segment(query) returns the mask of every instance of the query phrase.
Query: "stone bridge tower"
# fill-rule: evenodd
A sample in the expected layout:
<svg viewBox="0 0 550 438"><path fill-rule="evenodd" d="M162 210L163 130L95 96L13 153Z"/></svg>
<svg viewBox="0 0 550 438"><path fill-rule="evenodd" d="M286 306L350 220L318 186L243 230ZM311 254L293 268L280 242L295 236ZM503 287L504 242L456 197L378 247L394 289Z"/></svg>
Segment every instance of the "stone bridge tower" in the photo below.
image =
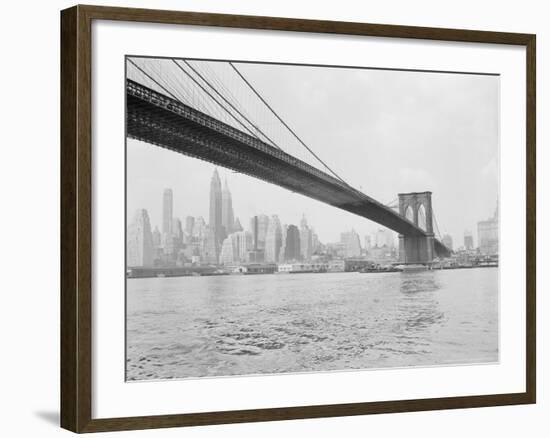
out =
<svg viewBox="0 0 550 438"><path fill-rule="evenodd" d="M399 204L399 213L408 219L427 233L427 236L411 236L399 235L399 262L410 264L424 264L432 262L435 256L434 245L433 219L431 197L432 192L424 192L402 193L398 194Z"/></svg>

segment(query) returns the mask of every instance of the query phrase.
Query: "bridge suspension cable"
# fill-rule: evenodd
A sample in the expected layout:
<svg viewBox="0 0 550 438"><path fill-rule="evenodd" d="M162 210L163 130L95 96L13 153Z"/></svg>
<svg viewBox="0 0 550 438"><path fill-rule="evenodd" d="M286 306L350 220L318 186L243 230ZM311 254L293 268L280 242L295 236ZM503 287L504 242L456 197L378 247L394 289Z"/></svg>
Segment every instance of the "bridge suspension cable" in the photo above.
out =
<svg viewBox="0 0 550 438"><path fill-rule="evenodd" d="M191 74L184 69L173 59L172 60L180 70L184 73L205 93L226 113L236 122L244 129L254 137L259 139L259 137L247 126L233 114L198 82ZM152 75L147 72L131 59L127 60L144 75L153 82L171 97L181 103L184 103L183 100L170 91L167 87L163 85L156 79ZM178 87L171 87L174 89L178 89Z"/></svg>
<svg viewBox="0 0 550 438"><path fill-rule="evenodd" d="M440 241L442 241L442 239L439 228L437 220L435 213L432 208L432 214L436 231L437 232L437 236Z"/></svg>
<svg viewBox="0 0 550 438"><path fill-rule="evenodd" d="M194 98L193 93L183 87L176 87L168 80L168 76L157 73L157 77L162 78L162 80L165 84L164 86L159 79L158 81L152 74L148 72L131 59L128 59L131 65L132 65L142 74L151 81L157 86L164 92L175 100L181 103L186 104L186 99L192 101ZM209 111L215 112L212 107L210 102L201 102L211 110ZM181 97L174 92L170 91L170 87L175 91L177 90L186 96ZM154 66L154 64L148 63L149 68ZM177 76L171 80L173 81L178 81ZM160 69L160 65L156 67Z"/></svg>
<svg viewBox="0 0 550 438"><path fill-rule="evenodd" d="M215 92L218 96L245 120L263 137L274 147L280 150L283 150L268 136L255 124L237 108L219 91L215 87L196 69L186 60L182 60L202 81L208 85L211 90ZM175 59L172 59L175 64L181 69L181 67Z"/></svg>
<svg viewBox="0 0 550 438"><path fill-rule="evenodd" d="M188 72L174 59L172 59L175 65L185 74L204 92L226 112L234 120L254 137L258 138L257 134L256 134L230 111L214 96L201 84ZM186 62L185 62L188 66L190 65ZM207 83L209 82L202 79ZM212 86L208 83L209 87Z"/></svg>
<svg viewBox="0 0 550 438"><path fill-rule="evenodd" d="M170 91L158 81L155 79L143 69L135 63L132 59L128 58L127 60L144 75L158 86L171 97L179 102L181 102L181 100L179 99Z"/></svg>
<svg viewBox="0 0 550 438"><path fill-rule="evenodd" d="M268 103L255 88L245 77L237 68L231 61L229 64L238 75L244 82L254 93L260 100L294 137L298 142L308 150L322 165L338 179L345 184L349 186L338 174L334 171L318 156L314 153L312 149L308 147L305 143L295 132L279 115Z"/></svg>
<svg viewBox="0 0 550 438"><path fill-rule="evenodd" d="M135 72L142 76L141 81L148 81L168 96L179 102L198 109L245 132L279 150L283 150L281 142L286 145L290 139L296 141L298 148L302 148L330 174L347 186L352 187L310 148L267 101L258 90L232 62L216 63L216 68L208 63L194 63L186 59L167 58L155 60L128 59L128 64L135 68ZM234 72L233 79L239 82L232 88L226 86L226 82L231 80L231 75L226 77L224 82L219 76L219 69L224 65ZM243 92L253 99L243 106L242 96L238 98L233 94L232 89ZM268 115L268 119L261 119L262 114ZM249 105L253 109L252 114L248 109ZM269 119L276 123L270 125Z"/></svg>

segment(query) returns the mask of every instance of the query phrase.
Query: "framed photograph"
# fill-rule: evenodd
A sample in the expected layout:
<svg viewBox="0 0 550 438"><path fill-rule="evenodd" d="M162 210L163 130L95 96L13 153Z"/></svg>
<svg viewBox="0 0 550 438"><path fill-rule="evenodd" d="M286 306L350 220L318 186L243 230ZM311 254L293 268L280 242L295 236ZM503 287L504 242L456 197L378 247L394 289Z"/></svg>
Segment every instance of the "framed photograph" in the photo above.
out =
<svg viewBox="0 0 550 438"><path fill-rule="evenodd" d="M76 6L61 12L61 426L77 433L535 403L535 215L535 35L359 23L86 6Z"/></svg>

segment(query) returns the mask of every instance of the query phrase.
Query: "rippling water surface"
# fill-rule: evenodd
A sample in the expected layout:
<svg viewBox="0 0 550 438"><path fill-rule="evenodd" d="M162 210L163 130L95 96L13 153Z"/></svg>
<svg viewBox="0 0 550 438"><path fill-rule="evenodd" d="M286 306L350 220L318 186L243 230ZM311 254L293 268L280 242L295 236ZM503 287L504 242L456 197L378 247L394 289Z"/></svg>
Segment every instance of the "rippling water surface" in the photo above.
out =
<svg viewBox="0 0 550 438"><path fill-rule="evenodd" d="M278 373L493 362L498 361L498 269L492 268L459 270L372 274L346 273L129 279L127 283L127 354L126 371L128 380L138 380Z"/></svg>

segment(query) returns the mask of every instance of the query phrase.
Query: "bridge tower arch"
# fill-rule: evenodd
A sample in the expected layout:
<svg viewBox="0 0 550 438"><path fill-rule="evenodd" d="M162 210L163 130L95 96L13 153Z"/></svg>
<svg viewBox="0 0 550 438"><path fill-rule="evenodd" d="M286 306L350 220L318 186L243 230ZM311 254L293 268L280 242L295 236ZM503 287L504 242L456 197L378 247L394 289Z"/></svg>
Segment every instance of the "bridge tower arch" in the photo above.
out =
<svg viewBox="0 0 550 438"><path fill-rule="evenodd" d="M415 236L399 235L399 259L400 263L417 264L431 263L435 256L434 243L433 220L431 197L432 192L422 192L402 193L398 194L399 204L399 213L419 227L425 230L428 235L422 236Z"/></svg>

